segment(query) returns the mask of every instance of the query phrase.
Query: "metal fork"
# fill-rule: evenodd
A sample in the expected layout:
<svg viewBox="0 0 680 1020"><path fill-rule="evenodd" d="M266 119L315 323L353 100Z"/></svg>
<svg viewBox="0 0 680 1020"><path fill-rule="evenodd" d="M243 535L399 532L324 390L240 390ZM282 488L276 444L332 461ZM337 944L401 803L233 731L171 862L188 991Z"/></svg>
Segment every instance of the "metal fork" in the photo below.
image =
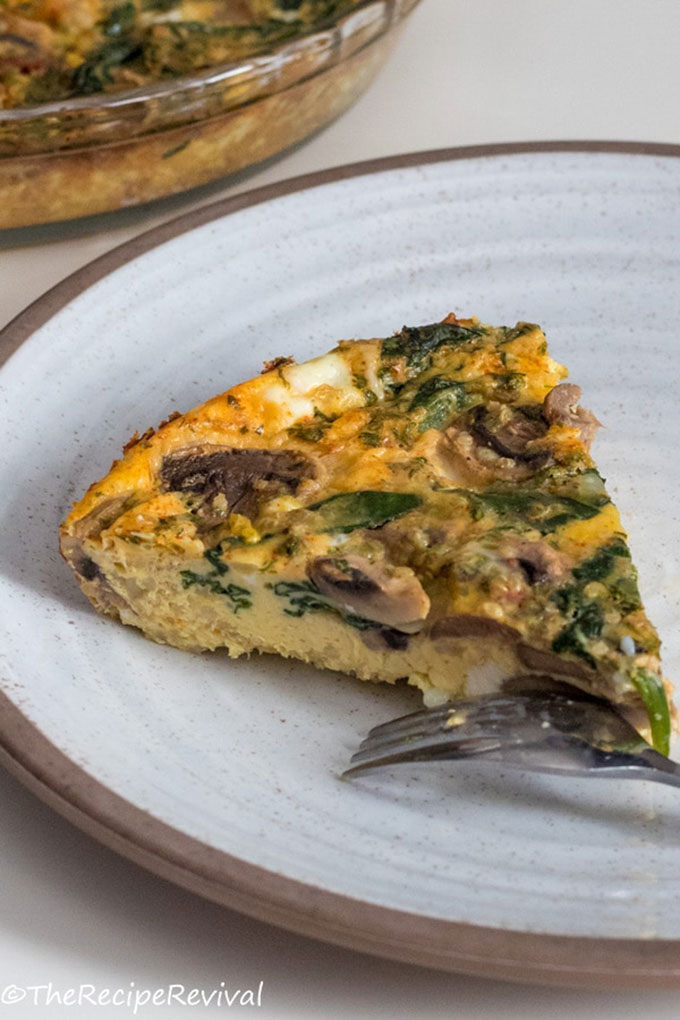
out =
<svg viewBox="0 0 680 1020"><path fill-rule="evenodd" d="M680 787L680 766L653 749L625 719L607 703L560 684L553 684L551 689L478 697L412 713L373 728L354 755L343 777L353 777L365 770L406 762L480 758L535 772L582 776L600 776L650 780Z"/></svg>

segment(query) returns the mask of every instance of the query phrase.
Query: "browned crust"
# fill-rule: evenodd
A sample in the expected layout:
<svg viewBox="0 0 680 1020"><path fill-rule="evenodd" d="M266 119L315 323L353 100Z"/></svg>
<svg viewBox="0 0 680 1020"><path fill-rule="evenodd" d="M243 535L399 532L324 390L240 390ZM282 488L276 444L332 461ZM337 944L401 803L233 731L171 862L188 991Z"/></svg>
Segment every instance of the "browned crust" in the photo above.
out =
<svg viewBox="0 0 680 1020"><path fill-rule="evenodd" d="M402 912L342 896L271 873L206 845L161 822L110 791L59 751L4 693L0 692L0 762L44 801L94 838L153 872L203 896L263 920L309 936L376 955L442 969L523 982L582 987L680 986L680 940L591 938L536 934L457 923ZM467 147L373 160L284 181L195 210L129 241L73 274L27 308L0 333L0 365L31 334L78 294L118 267L162 243L204 223L282 195L362 174L441 161L547 151L613 152L680 157L680 146L616 142L550 142Z"/></svg>
<svg viewBox="0 0 680 1020"><path fill-rule="evenodd" d="M87 145L44 153L0 157L0 228L16 228L78 218L137 205L200 186L268 160L299 143L345 111L368 86L392 50L404 26L402 22L368 43L345 59L284 88L223 113L167 130L151 131L105 145Z"/></svg>

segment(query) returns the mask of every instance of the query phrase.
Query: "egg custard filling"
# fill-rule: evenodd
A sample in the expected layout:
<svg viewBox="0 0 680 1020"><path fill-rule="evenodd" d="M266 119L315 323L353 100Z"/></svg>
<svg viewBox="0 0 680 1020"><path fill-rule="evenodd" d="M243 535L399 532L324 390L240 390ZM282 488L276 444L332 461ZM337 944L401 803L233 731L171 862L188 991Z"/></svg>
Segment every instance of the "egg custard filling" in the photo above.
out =
<svg viewBox="0 0 680 1020"><path fill-rule="evenodd" d="M106 477L90 487L61 526L60 549L95 608L139 629L156 641L197 652L225 646L231 656L267 651L390 684L403 677L424 692L426 704L500 690L511 677L552 676L615 704L661 752L668 753L670 732L669 685L662 676L657 633L644 612L624 529L588 450L599 422L579 405L580 389L563 381L567 370L550 358L542 330L529 322L500 328L449 315L443 322L404 329L385 339L342 341L332 352L298 365L291 358L277 358L259 375L131 440Z"/></svg>

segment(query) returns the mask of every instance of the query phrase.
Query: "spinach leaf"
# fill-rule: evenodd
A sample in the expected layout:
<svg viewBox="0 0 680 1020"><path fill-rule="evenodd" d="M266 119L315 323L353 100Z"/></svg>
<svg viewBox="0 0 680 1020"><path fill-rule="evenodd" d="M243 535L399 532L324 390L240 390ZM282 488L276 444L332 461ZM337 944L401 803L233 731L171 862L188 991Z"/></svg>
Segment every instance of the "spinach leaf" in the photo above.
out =
<svg viewBox="0 0 680 1020"><path fill-rule="evenodd" d="M630 553L623 539L618 539L613 542L600 548L592 557L573 570L573 575L576 579L587 583L594 580L600 581L610 574L615 565L615 559L620 558L630 559Z"/></svg>
<svg viewBox="0 0 680 1020"><path fill-rule="evenodd" d="M440 375L436 375L428 380L418 389L409 406L409 412L421 408L425 408L425 414L418 426L418 431L422 433L430 428L443 428L449 424L454 414L464 408L467 402L467 390L464 384L447 378Z"/></svg>
<svg viewBox="0 0 680 1020"><path fill-rule="evenodd" d="M597 663L586 647L589 640L600 636L604 625L604 609L599 597L593 598L585 594L589 584L595 580L605 587L609 598L623 614L639 608L640 603L635 574L625 542L619 538L602 547L592 556L571 572L575 583L564 585L552 593L551 600L569 621L553 641L552 648L556 653L569 652L580 657L595 669ZM612 572L622 569L626 572L621 575ZM603 605L607 605L607 594Z"/></svg>
<svg viewBox="0 0 680 1020"><path fill-rule="evenodd" d="M330 608L328 602L322 598L313 584L307 581L295 582L279 581L273 585L274 594L280 597L287 598L289 602L289 607L283 610L287 615L299 618L309 611L326 610Z"/></svg>
<svg viewBox="0 0 680 1020"><path fill-rule="evenodd" d="M342 610L331 603L321 595L310 581L294 582L281 581L274 584L273 589L275 595L288 599L290 605L282 611L288 615L298 618L309 612L322 611L330 611L340 616L349 625L360 630L374 629L382 627L381 623Z"/></svg>
<svg viewBox="0 0 680 1020"><path fill-rule="evenodd" d="M526 322L518 322L515 327L503 327L503 338L501 343L505 344L528 334L539 328L539 327L534 324Z"/></svg>
<svg viewBox="0 0 680 1020"><path fill-rule="evenodd" d="M591 557L573 570L572 575L582 587L593 581L597 581L605 585L614 604L622 615L626 615L641 608L641 599L637 581L637 573L630 559L630 553L624 540L619 538L602 547ZM560 589L555 596L570 589Z"/></svg>
<svg viewBox="0 0 680 1020"><path fill-rule="evenodd" d="M103 91L106 85L113 82L112 69L130 61L139 55L141 48L138 42L133 40L119 39L115 37L110 41L104 44L73 71L72 86L77 93L90 94Z"/></svg>
<svg viewBox="0 0 680 1020"><path fill-rule="evenodd" d="M435 375L420 386L410 403L409 410L413 410L420 407L429 407L433 399L445 392L450 394L460 410L465 406L466 398L466 388L464 384L450 379L441 375Z"/></svg>
<svg viewBox="0 0 680 1020"><path fill-rule="evenodd" d="M629 573L613 580L608 587L615 605L619 612L624 616L643 608L635 568L631 565Z"/></svg>
<svg viewBox="0 0 680 1020"><path fill-rule="evenodd" d="M240 609L252 608L251 592L242 586L231 583L225 583L223 578L229 569L227 565L218 560L219 546L214 549L206 551L205 556L213 565L213 570L209 573L204 575L188 569L180 571L182 586L186 589L195 585L206 588L213 593L227 597L232 605L233 612L237 614Z"/></svg>
<svg viewBox="0 0 680 1020"><path fill-rule="evenodd" d="M565 496L520 489L488 489L482 492L460 489L455 491L466 497L474 517L479 520L488 509L502 517L509 514L519 516L545 534L572 520L587 520L596 516L606 500L595 505Z"/></svg>
<svg viewBox="0 0 680 1020"><path fill-rule="evenodd" d="M114 82L112 70L135 59L141 52L140 40L134 37L137 12L135 4L130 0L125 1L112 8L105 19L100 23L103 36L107 37L107 41L89 55L87 59L74 70L72 78L72 86L77 92L88 94L104 91L105 86Z"/></svg>
<svg viewBox="0 0 680 1020"><path fill-rule="evenodd" d="M381 357L389 359L404 358L408 368L417 371L423 367L427 359L443 346L456 347L485 335L482 328L466 327L457 323L441 322L417 327L403 327L399 333L382 341Z"/></svg>
<svg viewBox="0 0 680 1020"><path fill-rule="evenodd" d="M323 521L322 531L331 532L349 532L358 528L377 528L406 514L420 505L422 501L416 494L374 490L362 490L355 492L337 494L307 508L319 513Z"/></svg>
<svg viewBox="0 0 680 1020"><path fill-rule="evenodd" d="M221 558L223 550L222 550L220 542L215 548L208 549L204 552L204 556L212 566L215 573L221 575L227 574L229 567L223 562Z"/></svg>
<svg viewBox="0 0 680 1020"><path fill-rule="evenodd" d="M650 725L653 747L662 754L668 756L670 748L670 735L671 727L669 706L663 680L659 677L643 669L637 669L633 673L631 678L645 706Z"/></svg>
<svg viewBox="0 0 680 1020"><path fill-rule="evenodd" d="M574 620L563 629L552 642L552 650L558 654L569 652L581 658L589 664L592 668L596 668L597 664L594 658L585 647L589 639L599 637L604 625L604 618L602 610L598 603L591 601L585 601L577 610Z"/></svg>

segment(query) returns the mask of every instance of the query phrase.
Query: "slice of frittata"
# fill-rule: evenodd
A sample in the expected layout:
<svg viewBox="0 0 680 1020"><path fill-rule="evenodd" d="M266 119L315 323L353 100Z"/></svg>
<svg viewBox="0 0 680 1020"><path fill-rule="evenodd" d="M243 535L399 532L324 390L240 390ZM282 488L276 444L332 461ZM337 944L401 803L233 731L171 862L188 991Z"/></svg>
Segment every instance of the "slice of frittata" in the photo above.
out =
<svg viewBox="0 0 680 1020"><path fill-rule="evenodd" d="M268 364L264 373L132 440L106 477L92 486L61 527L61 549L94 607L138 627L155 640L193 651L225 646L233 657L256 650L282 654L370 679L391 682L404 677L424 692L426 703L499 689L508 678L533 674L557 677L620 706L660 750L667 753L671 721L656 632L644 613L624 529L588 450L599 422L579 405L579 387L562 382L567 371L549 357L543 331L531 324L495 328L451 315L442 322L403 330L390 338L342 342L330 353L299 365L284 357Z"/></svg>

